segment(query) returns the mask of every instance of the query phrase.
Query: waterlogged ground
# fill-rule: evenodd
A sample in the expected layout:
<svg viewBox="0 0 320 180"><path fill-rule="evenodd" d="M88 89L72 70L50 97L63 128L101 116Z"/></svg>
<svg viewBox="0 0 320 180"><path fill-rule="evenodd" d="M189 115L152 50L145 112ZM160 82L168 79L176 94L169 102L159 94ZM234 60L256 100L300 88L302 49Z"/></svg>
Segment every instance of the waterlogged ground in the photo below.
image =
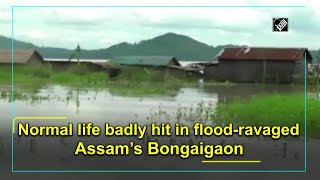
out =
<svg viewBox="0 0 320 180"><path fill-rule="evenodd" d="M23 89L16 89L15 99L13 105L11 102L11 95L8 95L8 91L2 90L2 98L0 99L1 113L2 118L10 119L11 109L13 107L14 116L65 116L76 121L89 121L97 123L102 122L113 122L124 125L130 122L135 122L137 121L141 123L152 114L161 110L170 113L175 113L179 106L187 106L201 102L216 104L218 100L218 94L213 92L211 93L206 92L202 89L190 88L181 88L176 95L166 96L156 94L152 95L148 94L146 97L136 96L128 96L118 95L117 92L112 93L107 89L85 89L56 86L52 86L39 89L32 92L28 92ZM11 122L7 121L7 126Z"/></svg>
<svg viewBox="0 0 320 180"><path fill-rule="evenodd" d="M199 84L198 86L184 87L168 93L147 93L141 96L141 86L137 89L129 88L120 87L99 89L66 87L54 85L37 88L30 88L16 85L14 91L14 102L11 101L11 87L1 87L0 104L1 109L0 118L0 125L2 144L7 150L11 145L11 117L16 116L64 116L68 118L67 122L92 122L103 127L104 123L109 123L113 125L126 125L133 122L137 122L142 125L160 121L174 123L178 120L184 124L192 124L198 121L208 124L214 123L210 118L219 102L227 102L234 98L243 99L262 94L292 94L303 93L303 87L288 85L224 85L206 86ZM105 167L116 169L120 167L137 168L136 162L141 163L141 167L157 169L161 168L186 169L239 169L239 166L217 165L205 165L201 164L202 157L197 157L187 162L175 157L177 164L171 164L171 161L163 161L163 167L154 166L153 161L139 162L145 158L133 158L132 162L125 158L114 159L120 166L113 165L109 167L110 163L99 156L89 159L85 157L73 158L73 152L79 139L89 143L106 143L105 137L83 139L78 137L61 140L61 138L51 138L47 139L41 138L27 139L14 136L15 158L15 168L20 169L34 169L34 167L48 169L82 169L97 169ZM247 169L293 169L298 170L302 169L304 160L304 141L291 142L290 140L273 141L269 138L241 138L232 137L231 139L213 138L209 140L212 144L237 143L244 144L246 154L245 159L261 159L264 163L260 165L248 165ZM310 140L307 146L320 147L319 140ZM6 151L3 156L5 160L10 160L10 152ZM66 124L66 122L58 122L46 122L46 124ZM187 139L176 139L175 143L181 143ZM156 162L161 162L167 158L158 158ZM203 139L192 139L195 144ZM41 125L40 121L31 123ZM31 167L30 161L35 162ZM315 151L310 153L316 155ZM155 140L153 137L148 140ZM101 166L96 165L101 162ZM90 165L89 161L94 163Z"/></svg>
<svg viewBox="0 0 320 180"><path fill-rule="evenodd" d="M148 120L154 119L152 115L163 115L163 118L172 122L176 122L177 116L186 115L185 111L190 111L190 107L193 107L192 111L196 113L196 109L203 104L210 105L210 113L214 113L215 106L220 102L225 102L235 98L241 99L260 94L282 94L299 93L303 92L303 87L290 85L231 85L209 86L204 86L200 84L199 86L187 87L182 87L174 92L165 94L165 95L156 93L152 94L148 93L141 95L141 90L139 90L139 94L135 95L135 89L131 87L124 87L117 91L119 88L108 89L108 88L101 89L77 88L54 85L37 88L32 88L16 85L14 89L14 101L12 104L11 87L9 86L1 88L0 104L1 110L0 118L8 120L3 122L0 129L7 131L10 126L11 115L16 116L66 116L71 121L79 121L99 123L103 123L107 122L126 125L130 122L148 123ZM204 120L208 117L193 117ZM207 116L206 111L202 115Z"/></svg>

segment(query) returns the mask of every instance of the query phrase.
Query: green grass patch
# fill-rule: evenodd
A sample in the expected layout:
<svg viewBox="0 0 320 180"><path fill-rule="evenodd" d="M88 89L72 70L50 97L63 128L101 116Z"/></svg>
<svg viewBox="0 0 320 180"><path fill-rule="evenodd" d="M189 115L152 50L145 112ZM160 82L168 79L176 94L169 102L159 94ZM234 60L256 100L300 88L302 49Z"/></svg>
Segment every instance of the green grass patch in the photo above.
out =
<svg viewBox="0 0 320 180"><path fill-rule="evenodd" d="M92 87L103 88L107 88L114 94L130 96L142 96L165 95L175 95L183 83L188 83L188 82L177 78L167 74L163 74L159 71L143 68L129 68L121 73L119 77L110 80L107 73L102 71L98 72L93 71L82 65L75 65L63 71L52 71L48 65L25 66L27 65L20 66L18 65L14 66L14 86L29 86L39 87L52 84L61 85L72 87L76 87L87 88ZM1 74L0 79L1 84L11 85L11 66L2 66L0 69Z"/></svg>
<svg viewBox="0 0 320 180"><path fill-rule="evenodd" d="M285 125L290 126L299 122L303 131L304 125L305 114L304 101L304 95L262 95L260 96L254 96L248 100L244 100L236 99L231 102L221 103L219 104L213 117L214 121L219 124L224 123L232 123L244 125L263 125L274 126ZM307 98L306 102L307 106L306 113L308 133L309 136L315 136L320 137L320 115L319 111L320 107L320 100L313 99Z"/></svg>
<svg viewBox="0 0 320 180"><path fill-rule="evenodd" d="M14 85L29 85L40 86L50 84L55 84L75 86L105 86L107 80L108 82L108 77L106 73L102 72L94 72L90 70L85 66L81 65L80 66L76 65L72 66L65 71L54 71L50 69L48 65L15 65L14 68L13 79L14 77ZM11 84L12 76L12 71L11 66L4 66L0 68L1 75L0 78L0 82L3 84Z"/></svg>
<svg viewBox="0 0 320 180"><path fill-rule="evenodd" d="M50 83L53 84L57 84L73 86L103 86L107 80L106 74L102 72L96 72L85 75L81 75L70 72L62 72L53 74L50 79Z"/></svg>
<svg viewBox="0 0 320 180"><path fill-rule="evenodd" d="M80 64L81 65L75 64L64 71L58 70L59 71L54 71L50 69L49 65L15 65L13 74L14 78L14 84L34 84L43 85L52 83L57 84L75 86L98 86L105 87L109 82L114 84L119 83L127 83L134 84L147 82L152 83L163 83L167 86L179 85L187 83L197 83L197 79L187 78L178 78L172 75L165 72L165 70L153 69L154 68L131 67L122 67L121 72L117 77L110 79L107 72L101 71L95 71L91 70L84 65ZM3 84L11 84L12 74L12 69L10 65L0 66L1 77L0 75L0 82Z"/></svg>
<svg viewBox="0 0 320 180"><path fill-rule="evenodd" d="M14 68L13 79L14 77L14 84L28 84L36 86L38 86L41 84L46 84L47 79L51 77L51 72L49 69L43 68L40 66L26 66L16 65ZM12 83L12 70L11 66L10 66L5 65L0 67L0 83L2 84L6 84L8 85Z"/></svg>
<svg viewBox="0 0 320 180"><path fill-rule="evenodd" d="M184 79L178 78L164 71L160 70L156 70L152 68L132 67L125 67L121 69L121 74L115 78L108 80L107 87L112 94L120 95L125 96L146 96L163 95L167 95L172 96L177 94L180 88L180 87L192 84L196 84L197 81L193 81L189 79Z"/></svg>
<svg viewBox="0 0 320 180"><path fill-rule="evenodd" d="M150 68L142 67L136 67L132 66L134 67L121 67L121 72L115 79L114 77L114 81L129 81L134 83L137 82L147 82L145 81L152 82L159 82L164 81L167 79L166 75L163 71Z"/></svg>

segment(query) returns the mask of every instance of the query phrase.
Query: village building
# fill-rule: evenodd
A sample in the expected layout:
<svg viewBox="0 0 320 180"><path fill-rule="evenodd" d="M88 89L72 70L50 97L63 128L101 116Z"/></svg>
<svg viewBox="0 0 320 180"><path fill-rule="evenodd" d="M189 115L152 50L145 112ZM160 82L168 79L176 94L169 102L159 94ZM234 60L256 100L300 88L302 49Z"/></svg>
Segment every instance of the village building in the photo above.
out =
<svg viewBox="0 0 320 180"><path fill-rule="evenodd" d="M55 71L65 71L72 67L74 67L78 65L80 65L87 68L86 69L86 70L95 71L101 71L105 70L105 68L102 62L100 63L96 62L84 61L79 61L79 63L75 61L63 60L47 60L44 62L48 63L48 64L50 68L51 69Z"/></svg>
<svg viewBox="0 0 320 180"><path fill-rule="evenodd" d="M199 71L196 69L188 67L182 67L180 63L177 59L177 58L170 56L118 56L120 57L115 57L111 59L110 63L116 65L120 65L120 67L125 68L143 68L150 69L162 72L164 75L168 73L174 76L179 77L183 77L196 75L200 75Z"/></svg>
<svg viewBox="0 0 320 180"><path fill-rule="evenodd" d="M19 65L19 64L24 65L28 65L43 64L44 62L44 60L42 56L35 50L14 50L13 53L13 63ZM4 64L11 65L12 63L12 51L10 50L0 50L0 64Z"/></svg>
<svg viewBox="0 0 320 180"><path fill-rule="evenodd" d="M216 57L215 63L207 66L204 71L205 75L205 79L212 79L221 81L242 82L273 83L290 83L296 80L303 80L305 67L304 62L311 63L312 57L307 48L273 48L241 47L239 48L224 48Z"/></svg>
<svg viewBox="0 0 320 180"><path fill-rule="evenodd" d="M155 67L162 67L177 66L181 66L181 65L178 60L174 57L168 56L118 56L120 57L115 57L111 59L111 63L126 66L134 66Z"/></svg>

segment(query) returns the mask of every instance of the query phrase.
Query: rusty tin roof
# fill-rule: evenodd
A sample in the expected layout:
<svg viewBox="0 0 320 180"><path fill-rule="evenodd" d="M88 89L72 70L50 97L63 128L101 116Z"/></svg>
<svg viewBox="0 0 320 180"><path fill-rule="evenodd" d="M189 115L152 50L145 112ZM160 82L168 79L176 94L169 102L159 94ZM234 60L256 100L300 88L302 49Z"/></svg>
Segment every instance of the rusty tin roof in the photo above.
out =
<svg viewBox="0 0 320 180"><path fill-rule="evenodd" d="M14 50L14 63L20 64L24 64L28 62L29 59L30 61L31 56L35 53L42 58L42 56L35 50ZM0 64L3 63L12 63L12 51L10 50L0 50Z"/></svg>
<svg viewBox="0 0 320 180"><path fill-rule="evenodd" d="M307 48L268 48L246 47L241 47L239 48L225 48L219 53L218 58L220 60L283 60L294 61L303 60L304 58L304 54L306 53L307 60L312 60L312 57Z"/></svg>

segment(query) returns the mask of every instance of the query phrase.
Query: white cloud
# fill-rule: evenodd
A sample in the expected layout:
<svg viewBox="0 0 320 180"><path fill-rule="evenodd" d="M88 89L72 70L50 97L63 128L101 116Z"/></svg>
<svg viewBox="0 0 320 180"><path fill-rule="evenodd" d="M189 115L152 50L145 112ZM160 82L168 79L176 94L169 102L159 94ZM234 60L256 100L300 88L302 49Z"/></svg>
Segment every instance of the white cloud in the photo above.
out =
<svg viewBox="0 0 320 180"><path fill-rule="evenodd" d="M0 35L10 36L11 34L11 11L8 9L0 6L1 7L0 10ZM0 4L1 6L1 2Z"/></svg>
<svg viewBox="0 0 320 180"><path fill-rule="evenodd" d="M79 37L68 37L67 36L66 41L68 41L72 43L77 43L81 41Z"/></svg>
<svg viewBox="0 0 320 180"><path fill-rule="evenodd" d="M189 1L181 0L151 0L153 1L147 0L120 0L122 1L116 0L110 0L106 1L96 0L79 0L75 3L74 1L56 0L52 1L34 0L27 0L29 1L21 0L15 0L13 4L34 5L75 5L79 6L88 5L94 6L99 5L121 5L128 6L155 5L159 5L161 6L166 5L185 6L194 5L192 6L199 5L221 5L219 6L228 5L238 6L250 4L257 5L298 5L305 4L308 0L265 0L234 0L220 1L204 0L198 1L200 0L187 0Z"/></svg>
<svg viewBox="0 0 320 180"><path fill-rule="evenodd" d="M47 19L46 21L53 23L64 24L82 24L80 25L87 24L100 24L109 21L111 17L106 16L105 9L101 8L100 9L94 8L93 9L87 8L59 8L51 9L45 8L47 9L40 10L43 12Z"/></svg>
<svg viewBox="0 0 320 180"><path fill-rule="evenodd" d="M192 5L202 6L207 5L234 6L257 5L308 5L304 8L184 8L15 8L15 13L14 36L20 40L24 40L35 43L40 46L52 46L74 48L74 44L80 42L81 46L88 49L105 48L113 44L125 41L132 42L137 42L144 39L148 39L161 34L169 32L184 34L211 45L234 44L247 44L259 46L306 46L310 48L316 48L317 44L315 43L320 41L318 34L320 31L320 9L317 0L254 0L231 0L225 1L199 0L191 0L187 1L183 0L134 0L124 0L120 1L116 0L100 1L102 0L78 0L76 5L74 1L57 0L53 1L33 0L14 0L16 1L4 3L0 0L0 6L5 7L5 11L0 11L0 18L2 12L6 12L5 17L11 21L11 9L10 5L57 5L61 6L74 5L80 6L87 5L93 6L102 5L123 5L127 6L152 5L172 6L179 5L187 6ZM271 21L272 17L289 17L289 33L273 33L271 27ZM11 34L11 23L3 25L7 28L7 33L0 32L0 34Z"/></svg>
<svg viewBox="0 0 320 180"><path fill-rule="evenodd" d="M43 39L47 38L47 36L44 32L36 30L31 30L27 32L21 34L20 36L27 36L28 38L35 39Z"/></svg>
<svg viewBox="0 0 320 180"><path fill-rule="evenodd" d="M0 9L0 22L2 23L6 23L11 22L11 11L9 11L6 9Z"/></svg>

